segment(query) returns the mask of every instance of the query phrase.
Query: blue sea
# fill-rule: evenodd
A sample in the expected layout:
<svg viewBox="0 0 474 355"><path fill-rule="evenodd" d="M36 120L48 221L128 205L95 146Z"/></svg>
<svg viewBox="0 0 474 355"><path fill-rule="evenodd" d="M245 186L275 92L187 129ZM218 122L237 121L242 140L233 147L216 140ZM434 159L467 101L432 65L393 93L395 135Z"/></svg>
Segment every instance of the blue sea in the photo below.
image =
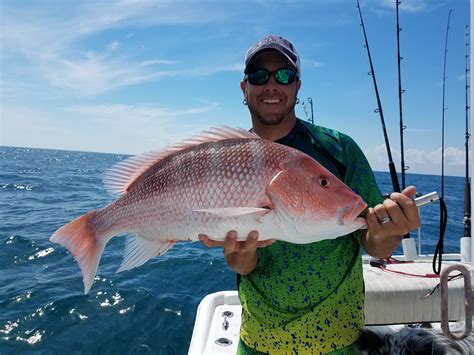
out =
<svg viewBox="0 0 474 355"><path fill-rule="evenodd" d="M89 294L84 296L80 270L70 254L61 246L49 242L50 235L58 228L81 214L108 204L113 200L102 186L101 177L104 170L127 157L122 155L5 147L0 148L0 354L33 353L37 354L70 353L89 353L112 354L123 353L146 354L186 354L191 338L198 303L208 293L235 288L235 276L226 265L220 248L209 249L198 243L179 243L165 255L151 260L139 268L120 273L115 273L121 262L124 238L113 238L106 247L95 282ZM464 177L445 177L445 198L448 208L448 223L445 242L445 252L459 252L459 239L462 235ZM422 208L423 253L433 253L439 231L439 203ZM407 174L407 184L415 185L421 193L440 191L441 178L437 176ZM389 173L377 172L376 177L384 193L392 191Z"/></svg>

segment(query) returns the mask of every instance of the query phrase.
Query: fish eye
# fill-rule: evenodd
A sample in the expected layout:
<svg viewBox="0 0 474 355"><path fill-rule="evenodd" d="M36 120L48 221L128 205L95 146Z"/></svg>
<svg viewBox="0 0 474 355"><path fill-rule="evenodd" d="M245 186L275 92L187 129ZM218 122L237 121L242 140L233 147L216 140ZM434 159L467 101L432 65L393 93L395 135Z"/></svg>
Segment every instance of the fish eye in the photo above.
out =
<svg viewBox="0 0 474 355"><path fill-rule="evenodd" d="M319 182L320 186L324 187L328 187L330 184L330 180L328 178L324 177L320 177L319 180Z"/></svg>

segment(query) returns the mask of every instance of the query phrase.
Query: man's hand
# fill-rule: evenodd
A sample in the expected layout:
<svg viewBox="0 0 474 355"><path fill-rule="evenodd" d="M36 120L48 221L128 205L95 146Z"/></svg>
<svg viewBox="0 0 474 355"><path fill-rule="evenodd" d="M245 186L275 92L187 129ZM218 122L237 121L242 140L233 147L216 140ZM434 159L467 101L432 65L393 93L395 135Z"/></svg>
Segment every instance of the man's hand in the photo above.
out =
<svg viewBox="0 0 474 355"><path fill-rule="evenodd" d="M237 273L242 275L246 275L252 272L256 268L258 260L257 248L267 246L271 244L275 241L274 239L262 241L258 241L258 231L252 231L248 236L246 241L237 241L237 232L232 230L227 233L226 238L224 242L211 240L207 235L199 234L199 238L202 243L208 247L223 246L224 248L224 255L229 266Z"/></svg>
<svg viewBox="0 0 474 355"><path fill-rule="evenodd" d="M392 193L388 199L372 208L368 209L366 217L368 228L368 232L362 239L362 243L367 253L375 257L381 258L389 256L394 251L401 240L402 236L419 227L420 223L419 212L413 199L417 189L413 186L409 186L400 193Z"/></svg>

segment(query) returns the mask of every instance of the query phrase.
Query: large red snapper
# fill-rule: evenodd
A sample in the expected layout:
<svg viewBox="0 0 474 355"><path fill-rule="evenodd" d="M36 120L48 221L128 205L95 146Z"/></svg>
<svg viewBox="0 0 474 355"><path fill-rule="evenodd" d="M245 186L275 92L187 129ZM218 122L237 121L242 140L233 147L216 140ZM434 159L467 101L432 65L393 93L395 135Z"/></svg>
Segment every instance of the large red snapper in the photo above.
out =
<svg viewBox="0 0 474 355"><path fill-rule="evenodd" d="M357 216L366 206L362 199L320 164L307 155L295 149L266 140L244 130L223 127L214 129L162 151L147 153L120 162L104 174L104 182L108 192L121 196L108 206L95 210L77 218L59 229L49 239L66 247L71 252L81 268L86 293L90 291L104 247L113 236L125 233L133 235L126 244L124 260L118 272L142 265L150 258L164 254L179 240L196 241L200 232L215 240L223 240L230 229L238 231L239 238L245 239L250 231L259 230L259 240L277 239L295 243L308 243L339 237L358 229L365 224L365 220Z"/></svg>

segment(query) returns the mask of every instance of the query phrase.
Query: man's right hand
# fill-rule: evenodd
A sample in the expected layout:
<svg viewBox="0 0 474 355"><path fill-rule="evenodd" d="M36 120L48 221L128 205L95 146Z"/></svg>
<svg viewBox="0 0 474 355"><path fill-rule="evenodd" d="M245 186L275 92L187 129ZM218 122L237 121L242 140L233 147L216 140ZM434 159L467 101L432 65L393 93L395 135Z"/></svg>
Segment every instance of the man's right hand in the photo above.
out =
<svg viewBox="0 0 474 355"><path fill-rule="evenodd" d="M276 239L262 241L258 241L258 232L254 231L250 232L246 241L237 241L237 232L232 230L227 233L226 238L224 242L211 240L207 235L201 234L198 236L201 242L208 247L220 246L224 247L224 255L229 266L231 268L237 273L242 275L246 275L252 272L256 268L258 260L257 248L261 247L265 247L272 244Z"/></svg>

